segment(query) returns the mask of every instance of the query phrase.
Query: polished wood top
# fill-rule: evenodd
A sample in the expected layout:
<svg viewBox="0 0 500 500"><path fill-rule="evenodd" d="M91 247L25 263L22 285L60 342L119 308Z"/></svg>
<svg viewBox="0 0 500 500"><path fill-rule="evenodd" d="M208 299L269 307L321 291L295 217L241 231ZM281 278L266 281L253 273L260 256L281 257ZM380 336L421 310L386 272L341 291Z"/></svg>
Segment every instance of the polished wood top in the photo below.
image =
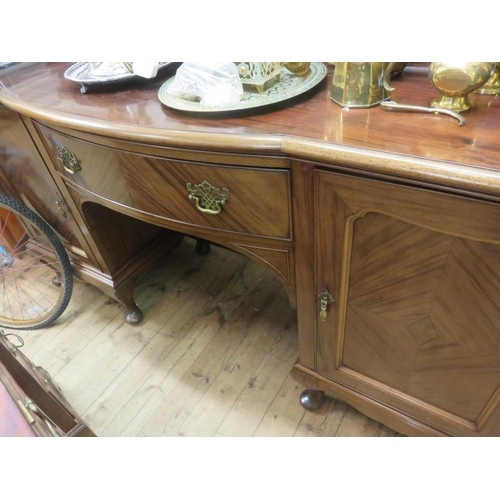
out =
<svg viewBox="0 0 500 500"><path fill-rule="evenodd" d="M81 94L79 85L65 79L62 74L72 63L38 63L27 67L13 66L0 72L4 88L0 98L4 104L30 117L84 131L120 138L168 146L286 156L337 164L439 184L450 182L464 189L499 193L500 189L500 165L497 132L500 128L500 98L483 95L471 95L473 110L463 114L468 123L460 128L457 120L444 115L388 111L379 106L368 109L343 109L331 100L329 92L333 67L328 63L328 77L315 88L305 94L278 104L244 112L194 114L169 109L158 100L157 93L162 83L176 73L177 64L163 70L154 81L142 80L117 88L91 90L86 94ZM428 106L437 93L428 80L428 66L420 64L409 64L402 76L391 81L395 89L391 98L398 103Z"/></svg>

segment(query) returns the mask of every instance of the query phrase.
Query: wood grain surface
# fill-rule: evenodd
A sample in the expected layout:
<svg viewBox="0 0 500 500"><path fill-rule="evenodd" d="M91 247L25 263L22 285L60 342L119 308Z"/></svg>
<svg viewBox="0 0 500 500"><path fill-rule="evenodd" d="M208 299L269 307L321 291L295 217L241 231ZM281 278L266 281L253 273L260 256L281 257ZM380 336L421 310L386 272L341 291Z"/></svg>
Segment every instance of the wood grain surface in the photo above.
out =
<svg viewBox="0 0 500 500"><path fill-rule="evenodd" d="M114 204L119 211L124 206L137 210L140 218L144 213L154 215L161 219L173 220L193 226L210 228L218 230L286 239L291 239L290 186L289 173L285 170L258 168L220 166L216 164L187 162L128 152L74 139L54 132L46 127L38 126L52 160L58 171L65 179ZM218 189L227 189L230 197L218 215L206 214L197 209L186 186L188 182L193 188L204 181ZM57 158L59 154L57 147L66 147L78 160L81 170L73 174L68 173Z"/></svg>
<svg viewBox="0 0 500 500"><path fill-rule="evenodd" d="M56 343L53 350L82 347L80 370L61 369L71 391L81 395L84 408L101 415L112 409L97 426L109 435L255 435L273 430L268 409L281 407L276 390L293 393L299 390L288 382L285 367L298 354L294 373L308 388L332 392L367 414L411 435L500 435L500 384L497 357L498 287L500 168L495 130L500 128L500 105L494 97L473 94L465 127L446 115L390 112L379 106L369 109L343 109L329 99L332 65L324 82L305 94L273 106L245 112L200 114L177 112L158 102L158 87L175 73L175 64L155 81L140 81L125 87L80 93L79 86L61 77L70 62L12 66L3 76L2 102L20 113L102 270L118 269L104 260L114 252L98 241L104 235L95 229L100 214L113 207L126 216L218 243L244 253L277 275L297 306L298 351L294 351L293 317L270 277L253 275L253 285L232 282L229 268L211 269L192 286L204 291L204 280L225 280L226 293L251 294L256 317L245 309L221 309L223 301L198 297L211 312L194 314L194 306L171 295L160 315L176 306L183 315L161 319L173 335L163 339L146 323L137 336L114 317L105 320L106 337L84 328L92 338L80 336L69 345ZM229 201L218 224L202 214L191 215L192 205L177 196L190 175L202 172L235 190L237 202ZM428 106L437 93L427 79L427 66L410 64L394 84L393 100L401 103ZM55 148L67 140L89 168L71 177L57 163ZM318 321L318 295L327 288L334 297L325 322ZM141 268L129 254L120 261L123 277ZM116 381L110 366L116 371L139 370L141 377ZM126 224L106 225L117 243ZM126 386L126 408L115 399L119 384ZM255 409L266 426L243 419ZM143 348L164 339L167 344L160 352ZM248 336L254 332L272 329L274 337ZM155 301L143 288L146 312ZM109 314L102 304L92 323ZM134 304L131 283L127 283L128 299L121 302ZM272 328L274 314L285 320ZM136 364L143 355L154 364ZM112 404L98 398L107 391ZM145 268L148 255L138 258ZM116 359L117 344L124 348ZM238 319L238 331L230 325ZM92 208L92 202L107 208Z"/></svg>
<svg viewBox="0 0 500 500"><path fill-rule="evenodd" d="M317 371L351 387L453 433L469 435L480 434L484 425L497 426L500 416L498 411L500 378L498 331L500 312L497 301L500 291L500 235L497 230L499 211L497 205L364 179L356 179L328 172L319 172L317 177L318 197L318 293L327 286L336 300L331 306L325 323L319 323ZM333 211L323 212L323 207L332 207Z"/></svg>
<svg viewBox="0 0 500 500"><path fill-rule="evenodd" d="M124 88L93 91L81 95L78 85L61 77L71 63L39 63L33 66L7 68L1 76L5 87L1 100L8 106L36 119L102 135L184 148L226 151L240 151L313 158L317 161L335 162L366 170L444 184L448 172L448 181L466 186L478 179L486 191L499 191L498 166L495 135L490 132L500 126L500 103L493 96L471 94L472 110L466 114L467 124L460 128L457 121L449 117L424 113L408 113L388 111L379 106L369 109L344 109L331 101L329 93L333 69L330 64L327 79L305 94L281 103L249 112L229 113L190 114L167 108L156 97L162 83L175 74L175 64L154 81L142 80ZM437 93L427 78L427 66L410 64L399 79L392 81L395 88L392 99L402 104L428 106Z"/></svg>

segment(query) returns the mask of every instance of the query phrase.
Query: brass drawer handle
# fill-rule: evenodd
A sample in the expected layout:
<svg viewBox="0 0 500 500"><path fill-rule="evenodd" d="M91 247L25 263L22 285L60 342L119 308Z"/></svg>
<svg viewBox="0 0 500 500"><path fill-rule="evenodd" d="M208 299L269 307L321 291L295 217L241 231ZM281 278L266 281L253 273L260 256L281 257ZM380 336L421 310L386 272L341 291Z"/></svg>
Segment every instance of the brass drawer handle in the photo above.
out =
<svg viewBox="0 0 500 500"><path fill-rule="evenodd" d="M189 199L194 199L196 207L200 212L215 215L219 214L229 198L229 190L226 188L217 188L211 185L208 181L204 180L201 184L196 185L193 187L191 183L187 183L186 187L189 193Z"/></svg>
<svg viewBox="0 0 500 500"><path fill-rule="evenodd" d="M0 336L5 337L5 338L12 347L10 349L11 353L15 355L16 355L17 351L24 346L24 340L18 334L12 333L7 333L7 334L2 330L0 330ZM10 336L12 336L16 338L20 345L16 345L11 342L10 341L10 340L6 338Z"/></svg>
<svg viewBox="0 0 500 500"><path fill-rule="evenodd" d="M58 431L55 425L49 418L30 398L26 398L23 405L26 409L28 413L31 412L39 416L43 420L45 424L48 428L50 433L53 437L61 437L61 435ZM30 413L31 421L29 419L28 421L32 426L36 421Z"/></svg>
<svg viewBox="0 0 500 500"><path fill-rule="evenodd" d="M318 295L320 299L320 305L321 309L320 314L320 319L323 323L326 319L327 315L327 310L328 304L334 303L334 299L330 293L328 288L325 289L327 290L323 292Z"/></svg>
<svg viewBox="0 0 500 500"><path fill-rule="evenodd" d="M22 400L18 399L17 401L16 399L16 403L23 416L28 423L29 425L33 425L36 423L36 419L33 416L30 411Z"/></svg>
<svg viewBox="0 0 500 500"><path fill-rule="evenodd" d="M75 174L77 172L81 170L81 167L78 160L76 156L64 147L62 146L56 148L60 155L57 158L62 164L65 170L71 174Z"/></svg>
<svg viewBox="0 0 500 500"><path fill-rule="evenodd" d="M48 372L41 366L37 366L34 362L30 360L30 363L33 369L40 373L43 377L44 382L47 383L53 380L52 379L52 378L49 372Z"/></svg>

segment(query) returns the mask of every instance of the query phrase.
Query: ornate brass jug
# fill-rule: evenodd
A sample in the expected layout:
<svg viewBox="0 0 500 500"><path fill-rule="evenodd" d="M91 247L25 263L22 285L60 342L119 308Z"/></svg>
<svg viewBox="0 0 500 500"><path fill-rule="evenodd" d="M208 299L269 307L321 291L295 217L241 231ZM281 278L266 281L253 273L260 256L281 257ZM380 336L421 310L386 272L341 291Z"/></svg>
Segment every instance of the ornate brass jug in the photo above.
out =
<svg viewBox="0 0 500 500"><path fill-rule="evenodd" d="M491 62L471 62L457 63L433 62L429 69L429 79L433 85L441 94L431 102L431 107L451 110L460 113L468 110L472 107L468 99L469 94L483 86L492 76L493 66Z"/></svg>
<svg viewBox="0 0 500 500"><path fill-rule="evenodd" d="M494 65L494 70L492 75L488 81L481 87L473 92L474 93L488 95L496 95L500 94L500 63L496 62Z"/></svg>
<svg viewBox="0 0 500 500"><path fill-rule="evenodd" d="M391 93L394 89L390 87L389 82L390 74L394 65L400 63L368 62L334 62L335 66L331 89L331 99L335 102L343 107L366 108L380 104L384 100L390 99Z"/></svg>

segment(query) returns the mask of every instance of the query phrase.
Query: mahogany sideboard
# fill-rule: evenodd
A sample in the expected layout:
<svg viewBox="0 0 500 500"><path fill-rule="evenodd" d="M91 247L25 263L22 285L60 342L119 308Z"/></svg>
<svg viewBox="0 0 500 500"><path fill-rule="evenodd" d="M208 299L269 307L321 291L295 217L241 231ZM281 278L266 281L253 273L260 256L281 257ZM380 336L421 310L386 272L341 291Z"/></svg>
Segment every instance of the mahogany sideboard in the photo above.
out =
<svg viewBox="0 0 500 500"><path fill-rule="evenodd" d="M0 111L0 173L2 190L26 202L54 227L67 247L77 276L94 284L126 306L128 322L139 323L142 314L133 300L133 278L187 235L226 246L261 263L282 282L298 315L299 357L292 375L306 387L301 403L310 410L320 406L325 392L341 398L369 416L404 434L415 435L500 436L500 148L497 137L500 129L500 100L494 96L474 95L465 127L449 116L388 111L379 106L368 109L343 109L330 100L331 66L326 79L311 91L279 104L238 113L186 113L167 108L156 98L160 85L175 72L175 65L153 81L140 81L123 88L101 89L82 94L78 86L62 77L70 62L12 66L4 77ZM409 64L395 84L394 101L428 107L435 93L427 78L427 66ZM188 187L203 187L225 193L226 201L218 214L200 210ZM326 291L333 301L321 301Z"/></svg>

